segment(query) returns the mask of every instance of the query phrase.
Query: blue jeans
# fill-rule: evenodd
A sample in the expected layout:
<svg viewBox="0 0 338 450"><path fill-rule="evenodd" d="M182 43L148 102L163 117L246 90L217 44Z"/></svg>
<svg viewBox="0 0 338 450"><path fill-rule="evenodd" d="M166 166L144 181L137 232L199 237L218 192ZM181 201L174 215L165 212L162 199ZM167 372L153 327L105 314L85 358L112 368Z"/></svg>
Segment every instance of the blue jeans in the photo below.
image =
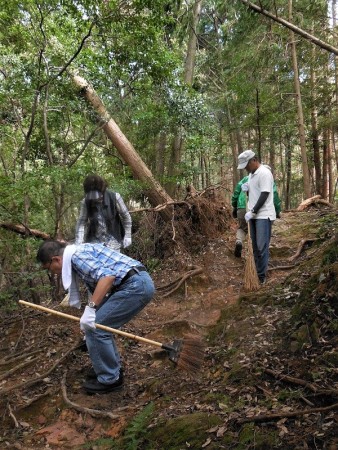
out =
<svg viewBox="0 0 338 450"><path fill-rule="evenodd" d="M96 323L108 326L114 328L119 328L128 322L135 316L149 303L153 296L155 291L153 281L147 272L143 271L134 275L124 282L122 286L115 291L96 312ZM93 330L86 330L86 342L88 350L98 381L104 384L111 384L118 380L121 365L119 352L113 334L99 329Z"/></svg>
<svg viewBox="0 0 338 450"><path fill-rule="evenodd" d="M250 227L250 231L253 251L257 273L260 281L264 281L266 274L268 266L269 258L269 246L271 237L271 233L272 223L269 219L252 219L249 221Z"/></svg>

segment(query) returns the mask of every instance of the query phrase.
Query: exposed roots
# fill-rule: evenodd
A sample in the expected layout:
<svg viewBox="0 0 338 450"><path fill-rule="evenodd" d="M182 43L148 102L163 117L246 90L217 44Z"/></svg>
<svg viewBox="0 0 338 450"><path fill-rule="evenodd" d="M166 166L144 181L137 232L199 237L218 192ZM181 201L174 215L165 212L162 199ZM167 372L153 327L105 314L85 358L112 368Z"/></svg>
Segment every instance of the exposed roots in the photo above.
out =
<svg viewBox="0 0 338 450"><path fill-rule="evenodd" d="M225 203L220 194L217 190L205 191L202 196L197 196L188 199L184 202L178 202L173 205L173 214L171 222L164 222L156 210L149 211L142 219L138 225L138 229L134 236L134 242L131 250L132 256L139 260L146 260L154 258L158 258L162 259L177 254L190 254L200 251L206 243L208 239L216 237L223 233L230 228L231 220L231 213L229 205Z"/></svg>

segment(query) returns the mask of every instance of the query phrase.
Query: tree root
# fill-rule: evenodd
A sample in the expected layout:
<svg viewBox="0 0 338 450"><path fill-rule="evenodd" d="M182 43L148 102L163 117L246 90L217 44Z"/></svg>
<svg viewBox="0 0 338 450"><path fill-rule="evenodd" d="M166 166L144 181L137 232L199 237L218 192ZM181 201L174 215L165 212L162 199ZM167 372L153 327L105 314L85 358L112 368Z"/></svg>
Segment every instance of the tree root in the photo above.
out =
<svg viewBox="0 0 338 450"><path fill-rule="evenodd" d="M16 418L14 414L10 405L10 404L9 402L7 406L8 408L9 414L13 421L16 428L19 428L19 423Z"/></svg>
<svg viewBox="0 0 338 450"><path fill-rule="evenodd" d="M24 367L25 367L33 363L39 359L40 358L36 357L28 361L25 361L19 364L13 368L4 373L0 375L0 381L4 380L6 378L10 375Z"/></svg>
<svg viewBox="0 0 338 450"><path fill-rule="evenodd" d="M267 269L268 271L279 270L290 270L296 267L299 264L294 264L292 265L285 265L270 267Z"/></svg>
<svg viewBox="0 0 338 450"><path fill-rule="evenodd" d="M54 388L50 388L45 391L45 392L34 397L30 399L25 403L21 405L16 408L16 411L20 411L27 408L32 404L40 399L48 396L52 393L53 389Z"/></svg>
<svg viewBox="0 0 338 450"><path fill-rule="evenodd" d="M120 415L111 413L112 412L107 411L97 410L81 406L73 402L68 398L66 388L66 379L67 371L65 371L61 382L61 386L63 398L66 404L72 408L80 412L88 414L94 417L108 417L112 419L115 419L120 418ZM124 408L119 408L119 411L122 411L123 409L127 409L130 407L126 407Z"/></svg>
<svg viewBox="0 0 338 450"><path fill-rule="evenodd" d="M312 243L319 240L320 239L303 239L299 242L298 247L296 253L292 257L288 258L288 261L292 262L296 260L300 255L304 248L308 243Z"/></svg>
<svg viewBox="0 0 338 450"><path fill-rule="evenodd" d="M78 341L74 346L69 349L62 357L58 359L50 369L41 375L33 379L19 383L16 384L10 387L0 390L0 394L5 395L14 390L19 389L25 387L25 388L30 387L45 378L57 368L62 361L66 359L69 355L71 353L76 349L77 349L79 345Z"/></svg>
<svg viewBox="0 0 338 450"><path fill-rule="evenodd" d="M0 366L8 365L12 364L12 363L24 358L27 358L36 354L40 353L43 350L35 350L35 351L27 353L25 353L25 352L13 357L10 356L12 355L9 355L3 358L4 359L0 361Z"/></svg>
<svg viewBox="0 0 338 450"><path fill-rule="evenodd" d="M189 278L195 275L202 273L203 271L202 267L198 266L191 266L191 268L186 272L182 275L170 283L164 286L157 287L157 291L161 297L166 297L170 295L174 292Z"/></svg>
<svg viewBox="0 0 338 450"><path fill-rule="evenodd" d="M236 423L241 424L251 422L268 422L274 420L278 420L282 418L289 418L298 416L302 415L311 414L322 412L332 411L333 410L338 409L338 403L325 407L311 408L303 410L298 410L291 412L283 412L265 415L260 415L251 417L247 417L242 419L238 419Z"/></svg>
<svg viewBox="0 0 338 450"><path fill-rule="evenodd" d="M270 369L263 369L263 373L264 372L274 377L279 380L286 381L293 384L300 385L319 395L337 396L338 394L338 390L332 389L323 389L319 386L313 383L310 383L304 380L286 375L284 375L280 373Z"/></svg>

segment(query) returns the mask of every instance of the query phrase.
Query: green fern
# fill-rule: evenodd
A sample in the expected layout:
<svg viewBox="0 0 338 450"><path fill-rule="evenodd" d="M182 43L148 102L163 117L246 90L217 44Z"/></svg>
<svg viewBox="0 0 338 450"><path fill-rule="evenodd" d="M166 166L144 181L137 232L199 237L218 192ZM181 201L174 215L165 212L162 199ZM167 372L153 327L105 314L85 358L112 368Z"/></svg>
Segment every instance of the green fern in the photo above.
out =
<svg viewBox="0 0 338 450"><path fill-rule="evenodd" d="M154 409L154 405L152 401L138 414L136 416L131 423L127 428L124 435L124 450L137 450L144 437L148 425L152 414Z"/></svg>

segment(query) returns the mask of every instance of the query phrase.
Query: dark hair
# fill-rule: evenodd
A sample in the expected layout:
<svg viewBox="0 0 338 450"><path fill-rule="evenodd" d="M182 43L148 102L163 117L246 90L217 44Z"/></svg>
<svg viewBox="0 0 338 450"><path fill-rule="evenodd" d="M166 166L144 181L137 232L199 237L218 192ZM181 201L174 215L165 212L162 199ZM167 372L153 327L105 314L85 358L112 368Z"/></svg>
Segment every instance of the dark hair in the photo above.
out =
<svg viewBox="0 0 338 450"><path fill-rule="evenodd" d="M66 243L52 240L47 240L41 244L38 250L37 255L36 257L38 262L45 264L49 262L53 256L58 256L63 254L63 251L67 244Z"/></svg>
<svg viewBox="0 0 338 450"><path fill-rule="evenodd" d="M104 193L108 186L107 182L101 177L97 175L93 174L89 174L84 180L83 184L84 192L87 193L91 191L98 191L102 193Z"/></svg>

